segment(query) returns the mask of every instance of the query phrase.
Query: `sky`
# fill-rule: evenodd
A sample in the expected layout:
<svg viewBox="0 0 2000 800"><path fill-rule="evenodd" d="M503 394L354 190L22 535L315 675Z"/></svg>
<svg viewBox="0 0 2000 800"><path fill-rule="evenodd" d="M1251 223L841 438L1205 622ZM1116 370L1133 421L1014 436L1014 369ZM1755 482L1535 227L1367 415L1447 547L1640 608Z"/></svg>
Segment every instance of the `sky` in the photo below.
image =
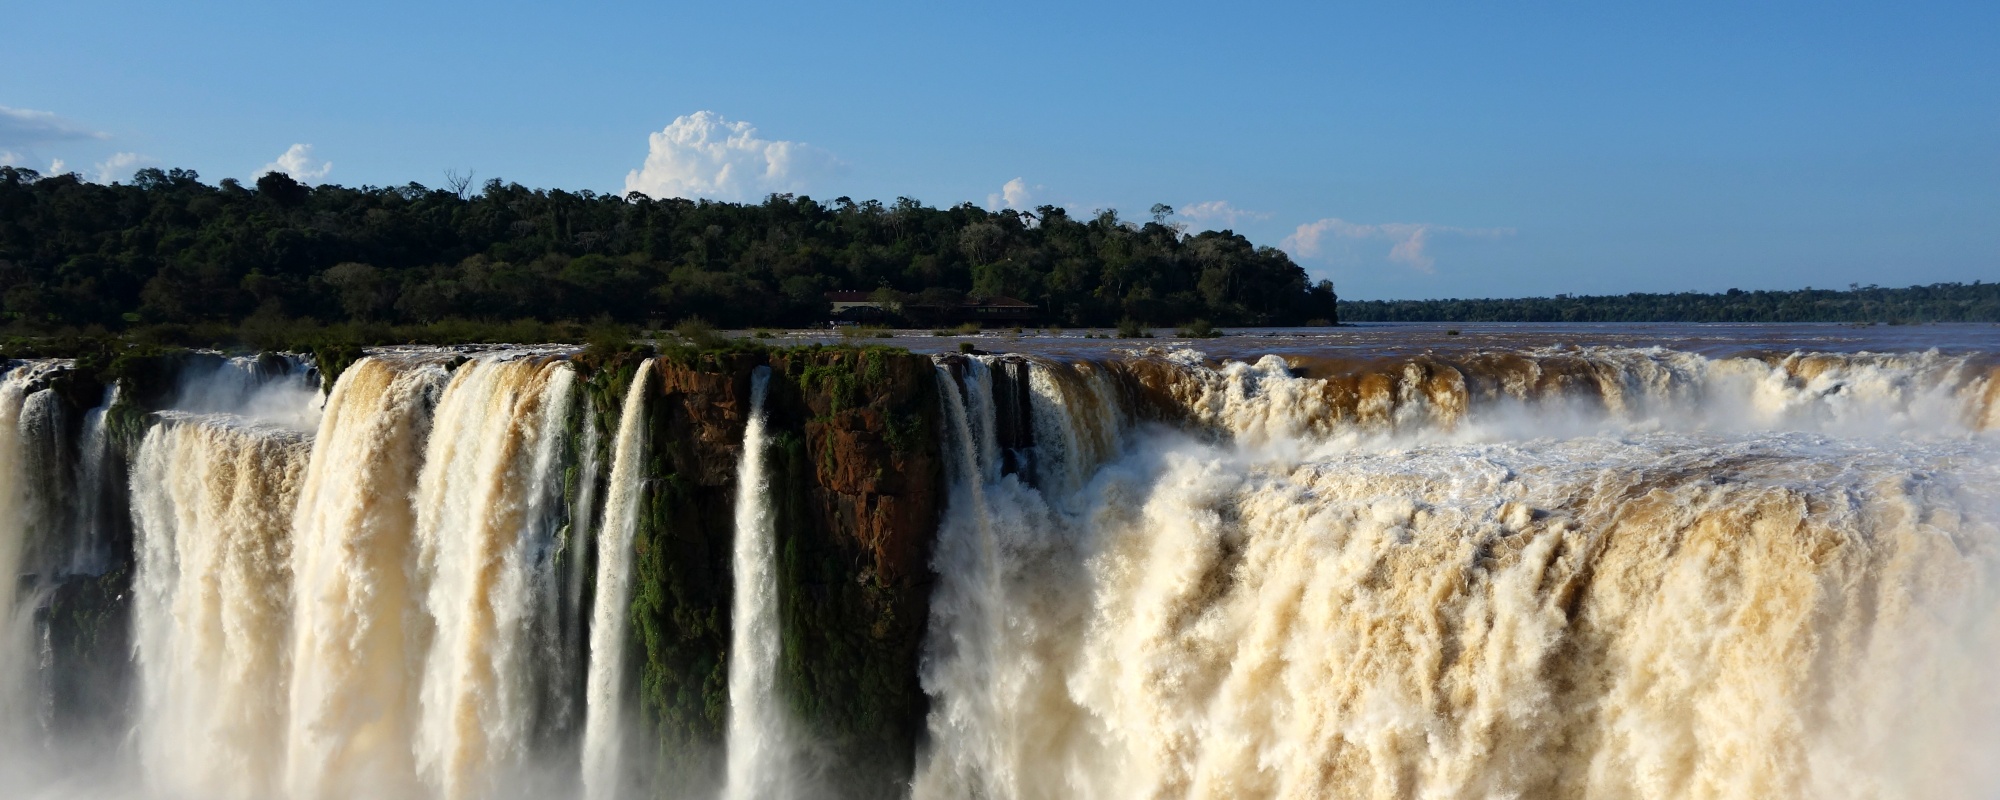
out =
<svg viewBox="0 0 2000 800"><path fill-rule="evenodd" d="M443 185L448 171L548 188L754 201L771 192L993 207L1061 206L1078 215L1112 207L1132 221L1165 202L1191 230L1230 229L1286 251L1348 299L1520 296L1915 284L2000 278L2000 3L1177 3L632 3L191 1L186 3L67 1L0 4L0 162L111 182L147 166L194 168L208 181L280 170L313 183Z"/></svg>

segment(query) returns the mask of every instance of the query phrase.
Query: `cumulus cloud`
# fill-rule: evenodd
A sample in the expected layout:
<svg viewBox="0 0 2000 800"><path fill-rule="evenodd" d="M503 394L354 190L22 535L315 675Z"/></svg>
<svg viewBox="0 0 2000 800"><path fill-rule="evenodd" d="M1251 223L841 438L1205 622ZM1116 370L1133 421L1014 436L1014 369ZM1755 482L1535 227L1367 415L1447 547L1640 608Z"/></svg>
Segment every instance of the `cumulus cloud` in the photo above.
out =
<svg viewBox="0 0 2000 800"><path fill-rule="evenodd" d="M761 139L751 122L731 120L706 109L677 118L661 131L649 134L649 151L642 168L627 173L625 192L640 192L653 197L703 198L732 201L753 200L772 193L797 193L805 191L811 180L830 174L840 166L839 160L826 151L801 142Z"/></svg>
<svg viewBox="0 0 2000 800"><path fill-rule="evenodd" d="M258 176L274 172L281 172L303 183L311 183L324 179L330 172L333 166L330 162L313 163L312 144L296 143L291 146L273 162L266 165L257 172Z"/></svg>
<svg viewBox="0 0 2000 800"><path fill-rule="evenodd" d="M101 140L109 138L108 134L95 131L50 112L0 106L0 147L26 149L38 144L83 140Z"/></svg>
<svg viewBox="0 0 2000 800"><path fill-rule="evenodd" d="M1003 208L1009 208L1017 210L1028 210L1032 199L1032 190L1040 190L1042 186L1029 187L1021 177L1017 177L1004 183L1000 192L989 194L987 200L987 210L997 211Z"/></svg>
<svg viewBox="0 0 2000 800"><path fill-rule="evenodd" d="M1199 224L1212 227L1218 224L1224 227L1233 227L1246 220L1259 221L1270 219L1273 215L1269 212L1253 211L1235 207L1226 200L1213 200L1183 206L1176 209L1176 214Z"/></svg>
<svg viewBox="0 0 2000 800"><path fill-rule="evenodd" d="M1424 273L1432 273L1436 262L1427 249L1433 239L1444 237L1499 238L1514 235L1513 228L1465 228L1426 223L1356 223L1336 218L1327 218L1301 225L1279 244L1281 248L1302 259L1331 258L1340 242L1385 241L1391 244L1387 259Z"/></svg>
<svg viewBox="0 0 2000 800"><path fill-rule="evenodd" d="M106 184L130 178L135 171L143 167L156 165L155 161L149 157L135 153L119 152L114 154L105 161L95 165L94 169L96 182Z"/></svg>

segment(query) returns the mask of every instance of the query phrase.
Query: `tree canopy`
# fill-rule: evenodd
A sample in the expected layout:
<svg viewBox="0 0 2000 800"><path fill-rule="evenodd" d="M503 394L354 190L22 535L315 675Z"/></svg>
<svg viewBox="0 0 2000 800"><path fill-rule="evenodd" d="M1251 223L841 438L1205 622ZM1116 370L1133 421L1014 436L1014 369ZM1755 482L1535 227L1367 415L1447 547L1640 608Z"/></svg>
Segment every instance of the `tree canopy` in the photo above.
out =
<svg viewBox="0 0 2000 800"><path fill-rule="evenodd" d="M1036 305L1042 323L1108 327L1124 318L1163 326L1201 319L1224 325L1289 325L1336 321L1333 285L1313 282L1285 253L1226 230L1188 234L1161 214L1145 224L1128 223L1109 210L1081 220L1058 208L988 211L969 204L934 209L904 197L890 204L776 194L755 205L532 189L493 179L475 194L469 188L306 186L280 173L265 174L249 187L229 178L210 186L190 170L141 170L130 184L95 184L73 175L44 176L27 169L0 166L0 308L16 332L309 318L324 322L423 324L448 319L610 320L630 324L698 317L723 326L810 325L828 318L827 290L889 291L929 297L1010 296Z"/></svg>

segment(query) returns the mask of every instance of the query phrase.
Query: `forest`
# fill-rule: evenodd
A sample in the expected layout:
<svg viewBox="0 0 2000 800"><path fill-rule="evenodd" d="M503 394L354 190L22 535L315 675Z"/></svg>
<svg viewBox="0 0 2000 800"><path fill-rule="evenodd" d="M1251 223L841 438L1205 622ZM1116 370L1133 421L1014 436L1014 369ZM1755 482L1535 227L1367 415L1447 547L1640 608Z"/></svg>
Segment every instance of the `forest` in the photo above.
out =
<svg viewBox="0 0 2000 800"><path fill-rule="evenodd" d="M192 343L238 330L265 331L336 325L382 332L363 339L394 340L397 326L466 331L503 323L514 333L544 333L563 323L667 326L693 317L718 327L809 326L827 322L829 290L862 291L939 303L984 296L1009 296L1036 305L1034 324L1107 327L1123 320L1149 324L1290 325L1335 323L1337 298L1330 282L1313 282L1285 253L1225 230L1189 234L1159 205L1150 220L1132 223L1107 210L1081 220L1056 207L991 211L968 204L936 209L904 197L890 204L776 194L754 205L531 189L493 179L478 187L461 178L448 188L308 186L272 172L247 185L230 178L208 185L192 170L141 169L130 183L106 185L14 167L0 168L0 311L15 336L104 336L144 331L163 342Z"/></svg>
<svg viewBox="0 0 2000 800"><path fill-rule="evenodd" d="M1745 291L1734 288L1723 293L1632 294L1608 296L1558 296L1551 298L1340 301L1340 318L1347 322L1875 322L1887 323L2000 322L2000 283L1946 283L1898 288L1854 285L1845 290L1813 289L1782 291Z"/></svg>

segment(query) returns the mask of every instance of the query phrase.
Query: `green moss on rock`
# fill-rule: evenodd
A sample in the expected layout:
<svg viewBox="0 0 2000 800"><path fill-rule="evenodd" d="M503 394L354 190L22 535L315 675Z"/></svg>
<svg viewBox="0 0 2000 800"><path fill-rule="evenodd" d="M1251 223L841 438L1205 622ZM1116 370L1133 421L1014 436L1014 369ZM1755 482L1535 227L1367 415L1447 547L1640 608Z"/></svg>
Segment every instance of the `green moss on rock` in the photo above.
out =
<svg viewBox="0 0 2000 800"><path fill-rule="evenodd" d="M926 704L916 673L919 646L928 614L928 559L938 511L937 396L930 359L892 348L808 347L779 350L732 348L662 355L656 363L657 392L648 407L650 449L643 509L635 540L631 631L641 713L657 745L657 784L680 790L718 785L728 708L727 683L734 503L752 371L767 364L773 373L766 405L770 490L780 546L781 692L824 760L815 772L833 797L893 797L905 794ZM589 383L610 409L617 380L594 377Z"/></svg>

